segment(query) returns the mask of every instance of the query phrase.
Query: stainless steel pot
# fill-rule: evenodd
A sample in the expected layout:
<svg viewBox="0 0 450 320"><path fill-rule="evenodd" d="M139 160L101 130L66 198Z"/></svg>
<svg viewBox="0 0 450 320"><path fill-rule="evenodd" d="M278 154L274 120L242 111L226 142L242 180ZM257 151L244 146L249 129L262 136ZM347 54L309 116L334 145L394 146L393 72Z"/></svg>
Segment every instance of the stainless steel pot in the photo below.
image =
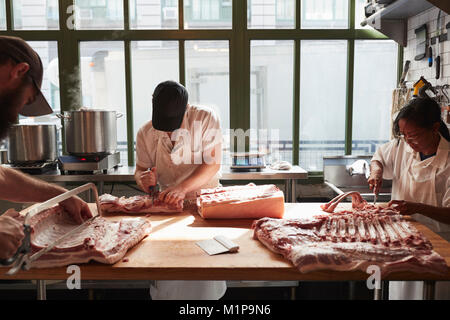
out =
<svg viewBox="0 0 450 320"><path fill-rule="evenodd" d="M55 161L58 157L57 140L57 129L56 125L43 125L15 125L10 128L9 132L8 155L8 159L9 163L20 163L43 162Z"/></svg>
<svg viewBox="0 0 450 320"><path fill-rule="evenodd" d="M84 109L82 110L64 112L64 115L57 115L64 120L64 126L65 130L64 135L66 150L69 154L76 155L89 155L112 154L116 152L117 148L117 119L124 115L113 111Z"/></svg>

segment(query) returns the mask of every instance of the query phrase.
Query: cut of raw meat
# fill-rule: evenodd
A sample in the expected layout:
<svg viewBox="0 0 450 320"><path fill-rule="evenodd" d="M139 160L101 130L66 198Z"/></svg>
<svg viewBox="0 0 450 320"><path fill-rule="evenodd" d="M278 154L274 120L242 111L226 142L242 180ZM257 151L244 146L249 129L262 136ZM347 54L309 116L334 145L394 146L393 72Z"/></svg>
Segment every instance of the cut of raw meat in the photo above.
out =
<svg viewBox="0 0 450 320"><path fill-rule="evenodd" d="M127 198L125 197L118 198L109 194L104 194L99 197L99 199L102 212L127 213L133 213L137 214L144 213L175 213L183 211L183 205L182 201L178 206L170 206L161 201L156 198L154 204L152 201L152 197L148 195L140 196L135 196Z"/></svg>
<svg viewBox="0 0 450 320"><path fill-rule="evenodd" d="M362 197L360 193L355 191L352 191L339 195L331 200L331 201L325 204L321 205L322 210L329 213L332 213L340 202L344 200L346 197L351 196L352 198L352 208L355 209L364 209L364 208L367 203Z"/></svg>
<svg viewBox="0 0 450 320"><path fill-rule="evenodd" d="M204 189L197 195L197 206L198 212L203 218L218 219L250 218L254 219L263 217L282 218L284 214L284 193L274 185L265 185L257 186L253 183L245 186L220 187L212 189Z"/></svg>
<svg viewBox="0 0 450 320"><path fill-rule="evenodd" d="M426 273L445 274L448 270L445 260L433 250L432 243L392 208L376 208L372 205L366 205L367 210L344 211L336 214L324 214L309 218L287 219L279 219L263 218L253 223L254 238L259 240L272 251L281 254L290 261L303 273L320 270L331 270L344 271L361 270L366 272L368 265L379 265L382 276L399 271L407 271L419 273Z"/></svg>
<svg viewBox="0 0 450 320"><path fill-rule="evenodd" d="M101 217L98 217L88 224L79 234L64 241L32 263L32 268L40 268L64 266L72 264L86 263L92 260L102 263L109 264L113 264L121 260L129 249L137 244L151 232L151 224L147 219L141 218L126 218L119 221L109 221ZM29 223L32 229L31 240L32 254L46 247L70 231L78 226L66 211L59 206L55 206L30 218Z"/></svg>

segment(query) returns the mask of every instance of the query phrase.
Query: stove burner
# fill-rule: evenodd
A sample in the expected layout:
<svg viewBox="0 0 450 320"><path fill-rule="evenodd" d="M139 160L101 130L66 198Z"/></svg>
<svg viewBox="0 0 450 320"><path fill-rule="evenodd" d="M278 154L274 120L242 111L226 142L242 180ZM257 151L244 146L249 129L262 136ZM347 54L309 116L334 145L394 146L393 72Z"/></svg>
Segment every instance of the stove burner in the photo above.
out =
<svg viewBox="0 0 450 320"><path fill-rule="evenodd" d="M13 163L9 165L12 168L31 175L35 175L47 173L53 171L57 170L57 162L38 162L34 163Z"/></svg>
<svg viewBox="0 0 450 320"><path fill-rule="evenodd" d="M58 162L59 168L62 174L91 174L102 173L106 174L109 169L116 168L120 163L120 153L119 152L109 155L88 155L84 156L76 155L63 156L59 157Z"/></svg>

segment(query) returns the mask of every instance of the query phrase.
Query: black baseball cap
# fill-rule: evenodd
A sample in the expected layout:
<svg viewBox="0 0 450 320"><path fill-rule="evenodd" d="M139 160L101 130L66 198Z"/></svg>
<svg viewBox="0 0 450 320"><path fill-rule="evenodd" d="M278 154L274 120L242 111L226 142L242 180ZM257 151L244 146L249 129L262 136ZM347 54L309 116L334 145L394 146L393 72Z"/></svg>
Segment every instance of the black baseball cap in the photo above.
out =
<svg viewBox="0 0 450 320"><path fill-rule="evenodd" d="M152 123L154 128L161 131L170 132L180 128L186 111L188 100L188 93L185 87L174 81L166 81L159 84L156 88L153 95L153 106Z"/></svg>
<svg viewBox="0 0 450 320"><path fill-rule="evenodd" d="M41 89L43 78L43 67L42 62L39 56L23 39L16 37L4 36L0 36L0 53L6 54L18 63L26 62L30 67L28 73L38 91L36 98L32 103L24 106L20 112L21 115L26 116L39 116L51 114L53 111L41 91Z"/></svg>

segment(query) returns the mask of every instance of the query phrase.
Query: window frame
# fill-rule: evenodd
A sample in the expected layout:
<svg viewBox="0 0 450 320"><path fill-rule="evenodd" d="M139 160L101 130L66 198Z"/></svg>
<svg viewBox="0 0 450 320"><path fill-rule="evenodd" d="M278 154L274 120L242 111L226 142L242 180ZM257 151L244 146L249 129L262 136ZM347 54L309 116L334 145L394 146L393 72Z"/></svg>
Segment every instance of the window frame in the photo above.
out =
<svg viewBox="0 0 450 320"><path fill-rule="evenodd" d="M146 30L130 29L130 11L129 0L124 0L124 30L69 30L68 22L74 17L68 7L74 4L74 0L59 0L59 30L14 30L14 21L12 6L13 0L5 0L7 29L0 31L2 35L17 36L30 41L58 41L60 85L60 98L61 112L73 110L81 107L76 103L82 98L67 94L71 88L81 88L79 69L80 58L79 41L123 41L125 50L126 108L128 160L128 166L135 166L134 149L134 132L131 63L131 41L160 40L175 40L179 42L179 67L180 83L185 84L185 58L184 41L189 40L229 40L230 92L230 129L250 129L250 40L294 40L294 72L292 117L293 125L292 141L299 141L300 103L300 40L315 40L336 39L348 41L346 108L345 154L350 155L352 151L353 87L355 40L371 40L390 39L375 30L361 29L355 28L355 0L349 0L349 29L301 29L301 0L295 0L295 29L247 29L247 1L239 0L232 0L232 29L184 29L184 0L178 0L178 29ZM403 58L403 48L398 44L398 53L397 74L400 79ZM293 165L299 165L299 143L293 143Z"/></svg>

